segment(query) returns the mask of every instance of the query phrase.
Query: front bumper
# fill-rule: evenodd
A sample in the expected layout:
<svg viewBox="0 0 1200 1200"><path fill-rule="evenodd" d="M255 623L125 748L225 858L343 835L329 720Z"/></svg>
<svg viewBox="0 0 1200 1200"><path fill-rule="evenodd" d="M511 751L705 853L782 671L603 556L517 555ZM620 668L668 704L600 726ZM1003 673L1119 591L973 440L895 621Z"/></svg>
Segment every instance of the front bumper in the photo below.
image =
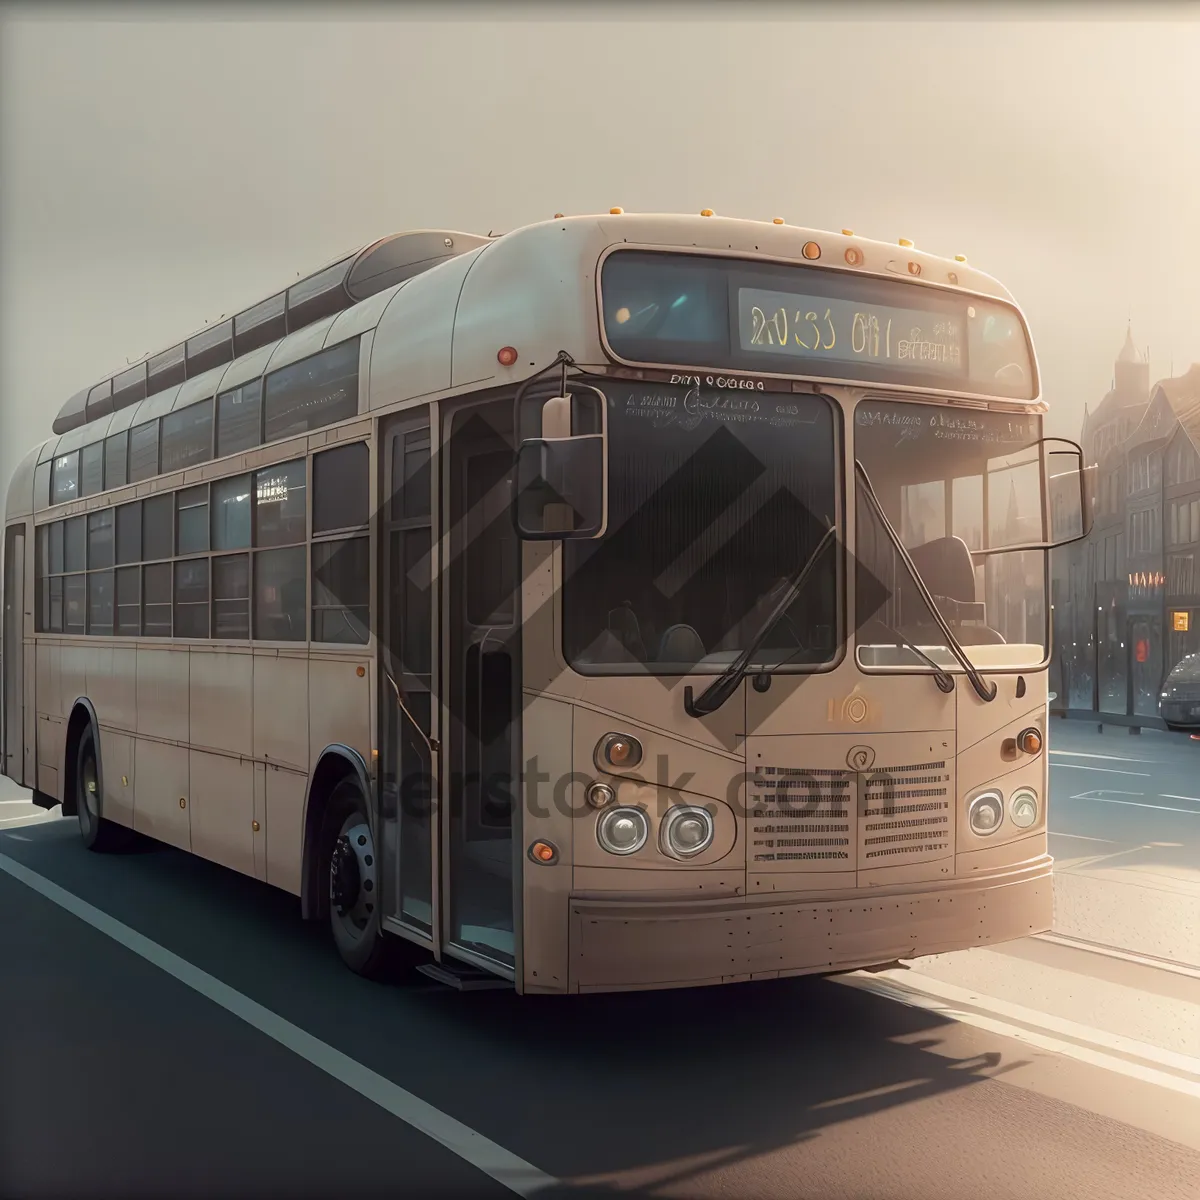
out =
<svg viewBox="0 0 1200 1200"><path fill-rule="evenodd" d="M740 903L631 905L627 902L572 901L570 907L570 991L612 991L693 986L857 969L897 960L987 945L1049 931L1052 918L1052 860L1047 856L1014 871L909 890L889 889L825 899L765 904L755 896Z"/></svg>

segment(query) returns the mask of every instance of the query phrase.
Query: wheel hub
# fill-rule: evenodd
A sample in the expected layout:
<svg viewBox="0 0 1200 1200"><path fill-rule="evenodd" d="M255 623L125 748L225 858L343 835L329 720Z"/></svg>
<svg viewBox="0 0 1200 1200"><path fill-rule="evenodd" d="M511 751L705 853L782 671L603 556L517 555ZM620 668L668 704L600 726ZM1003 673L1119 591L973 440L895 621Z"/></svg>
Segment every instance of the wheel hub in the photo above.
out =
<svg viewBox="0 0 1200 1200"><path fill-rule="evenodd" d="M357 857L351 845L348 835L342 834L335 845L331 863L330 892L331 899L339 915L345 915L356 906L360 890L360 876Z"/></svg>
<svg viewBox="0 0 1200 1200"><path fill-rule="evenodd" d="M352 827L344 828L335 844L330 865L330 901L335 913L348 925L363 929L371 919L376 901L375 890L375 860L369 826L356 819Z"/></svg>

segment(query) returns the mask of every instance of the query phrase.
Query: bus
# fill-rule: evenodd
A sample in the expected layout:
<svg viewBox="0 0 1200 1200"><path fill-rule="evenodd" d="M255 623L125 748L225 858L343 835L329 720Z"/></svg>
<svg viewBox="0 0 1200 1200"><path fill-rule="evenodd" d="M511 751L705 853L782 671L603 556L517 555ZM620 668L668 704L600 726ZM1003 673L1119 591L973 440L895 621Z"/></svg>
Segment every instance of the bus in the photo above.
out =
<svg viewBox="0 0 1200 1200"><path fill-rule="evenodd" d="M100 852L146 836L294 894L354 972L379 977L398 953L446 984L551 994L665 988L849 971L1036 934L1052 924L1046 761L1049 549L1084 536L1090 519L1081 450L1043 435L1044 401L1028 322L1003 286L965 262L859 236L714 215L638 215L614 209L482 236L428 229L386 237L73 396L11 477L4 528L3 771L44 806L76 818L84 845Z"/></svg>

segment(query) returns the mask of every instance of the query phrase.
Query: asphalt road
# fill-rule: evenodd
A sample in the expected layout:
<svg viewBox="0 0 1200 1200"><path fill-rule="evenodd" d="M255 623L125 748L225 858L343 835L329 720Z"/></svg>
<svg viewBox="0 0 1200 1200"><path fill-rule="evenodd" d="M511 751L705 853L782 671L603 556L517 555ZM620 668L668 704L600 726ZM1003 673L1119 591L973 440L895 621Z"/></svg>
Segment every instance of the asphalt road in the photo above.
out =
<svg viewBox="0 0 1200 1200"><path fill-rule="evenodd" d="M0 1197L511 1196L485 1169L499 1147L543 1174L539 1195L898 1200L1200 1197L1200 1085L1175 1091L839 981L804 979L683 992L523 999L504 991L452 993L413 973L382 986L361 981L342 968L319 929L300 923L294 900L257 883L163 847L110 858L80 848L73 820L0 826L0 994ZM89 920L115 919L111 937L12 876L23 869L91 906ZM428 1136L393 1114L433 1105ZM119 940L161 959L155 966ZM490 1140L481 1153L468 1131ZM466 1159L445 1148L457 1137Z"/></svg>

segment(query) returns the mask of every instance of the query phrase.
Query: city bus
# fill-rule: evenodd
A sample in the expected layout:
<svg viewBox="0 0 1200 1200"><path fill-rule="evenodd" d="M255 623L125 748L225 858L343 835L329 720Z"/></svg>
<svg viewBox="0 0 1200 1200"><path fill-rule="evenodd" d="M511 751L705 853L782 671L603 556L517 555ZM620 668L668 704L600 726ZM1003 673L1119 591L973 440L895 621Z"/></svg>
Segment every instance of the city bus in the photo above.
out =
<svg viewBox="0 0 1200 1200"><path fill-rule="evenodd" d="M619 210L550 220L493 237L425 229L381 239L73 396L11 477L4 528L3 770L47 809L60 805L91 850L117 849L142 836L291 892L355 972L379 977L399 955L452 987L497 986L532 994L653 989L849 971L1036 934L1052 924L1046 755L1049 549L1085 535L1090 511L1080 448L1044 437L1040 376L1026 319L1003 286L965 262L859 236L714 215L638 215Z"/></svg>

